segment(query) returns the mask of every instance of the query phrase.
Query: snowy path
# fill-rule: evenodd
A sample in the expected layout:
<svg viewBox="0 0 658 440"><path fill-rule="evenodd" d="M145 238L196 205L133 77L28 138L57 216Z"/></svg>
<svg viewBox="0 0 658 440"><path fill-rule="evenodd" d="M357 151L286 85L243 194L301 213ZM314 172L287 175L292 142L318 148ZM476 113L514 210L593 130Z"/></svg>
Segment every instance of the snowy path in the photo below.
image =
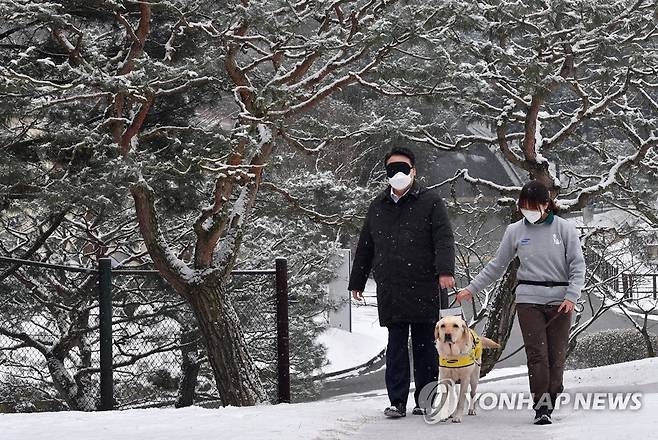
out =
<svg viewBox="0 0 658 440"><path fill-rule="evenodd" d="M644 391L641 409L633 411L589 410L575 410L569 406L556 410L553 425L537 426L531 424L530 419L533 413L529 410L515 410L497 409L485 411L479 410L477 416L464 416L461 424L446 422L430 425L423 422L420 417L408 416L404 419L390 420L380 415L378 410L370 411L364 424L355 432L354 438L379 440L403 438L412 435L417 439L439 434L443 436L464 436L468 438L509 439L527 439L541 431L541 439L580 440L587 438L610 439L625 438L631 436L655 438L658 432L658 378L655 373L658 363L658 358L627 363L625 367L613 366L594 369L569 371L565 373L565 387L570 392L633 392ZM527 392L527 376L480 385L479 392ZM384 406L388 403L383 395L376 400Z"/></svg>
<svg viewBox="0 0 658 440"><path fill-rule="evenodd" d="M72 412L29 414L0 414L0 435L3 440L85 440L91 438L98 440L204 440L215 438L272 440L277 439L375 439L434 438L453 435L459 438L526 439L540 431L540 438L565 440L591 438L603 439L636 438L655 438L658 431L658 381L657 374L658 360L654 358L594 369L569 371L564 374L567 391L613 391L644 392L642 409L633 411L575 411L568 407L559 408L555 414L556 423L548 426L535 426L529 423L531 414L529 410L482 410L474 417L465 416L462 424L443 423L427 425L420 417L411 415L399 420L386 420L380 411L388 404L384 390L309 403L245 408L204 409L200 408L132 410L119 412L89 413ZM527 376L481 384L480 392L527 392Z"/></svg>
<svg viewBox="0 0 658 440"><path fill-rule="evenodd" d="M529 423L530 412L524 411L500 410L485 412L473 417L466 416L461 424L443 423L436 425L428 425L417 419L408 417L400 420L378 420L374 418L354 435L361 440L376 440L404 438L412 434L414 438L428 438L439 435L443 438L475 438L498 439L527 439L536 436L543 439L580 440L589 438L606 439L626 438L630 433L642 437L657 433L656 411L658 403L655 393L650 397L652 409L646 408L635 412L619 413L600 411L587 413L558 411L554 417L554 425L536 426Z"/></svg>

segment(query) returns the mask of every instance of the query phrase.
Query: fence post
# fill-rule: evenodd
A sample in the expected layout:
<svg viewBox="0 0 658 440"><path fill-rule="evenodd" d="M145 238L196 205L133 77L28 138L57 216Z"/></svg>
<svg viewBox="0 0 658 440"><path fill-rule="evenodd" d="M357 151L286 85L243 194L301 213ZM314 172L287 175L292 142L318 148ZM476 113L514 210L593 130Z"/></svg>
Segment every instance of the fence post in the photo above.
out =
<svg viewBox="0 0 658 440"><path fill-rule="evenodd" d="M290 370L289 347L289 329L288 306L288 285L287 262L286 258L276 258L275 262L276 274L276 295L277 339L277 365L278 387L278 403L290 403L291 399L290 394Z"/></svg>
<svg viewBox="0 0 658 440"><path fill-rule="evenodd" d="M112 329L112 283L111 262L110 258L99 258L99 318L100 340L100 410L112 410L114 397L113 394L113 380Z"/></svg>

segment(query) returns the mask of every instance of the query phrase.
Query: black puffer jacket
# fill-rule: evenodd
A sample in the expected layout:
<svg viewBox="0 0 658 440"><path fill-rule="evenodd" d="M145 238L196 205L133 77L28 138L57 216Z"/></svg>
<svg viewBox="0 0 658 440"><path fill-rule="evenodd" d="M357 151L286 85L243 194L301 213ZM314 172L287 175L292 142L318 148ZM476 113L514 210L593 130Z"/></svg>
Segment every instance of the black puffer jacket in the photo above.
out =
<svg viewBox="0 0 658 440"><path fill-rule="evenodd" d="M379 321L382 326L399 322L437 322L439 313L439 274L454 274L454 263L455 257L454 238L444 202L436 192L421 186L415 182L407 194L396 203L390 198L390 186L371 202L360 236L349 281L349 290L363 291L369 274L372 269L377 286Z"/></svg>

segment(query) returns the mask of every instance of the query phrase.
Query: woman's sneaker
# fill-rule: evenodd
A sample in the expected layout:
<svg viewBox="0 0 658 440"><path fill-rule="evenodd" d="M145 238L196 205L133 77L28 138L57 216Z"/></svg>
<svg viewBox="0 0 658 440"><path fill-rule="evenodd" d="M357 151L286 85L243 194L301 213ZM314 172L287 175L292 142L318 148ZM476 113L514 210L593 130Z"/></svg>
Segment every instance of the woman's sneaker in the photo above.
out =
<svg viewBox="0 0 658 440"><path fill-rule="evenodd" d="M385 416L389 417L390 418L396 418L405 417L406 415L406 405L405 405L401 403L396 405L392 405L386 408L384 411Z"/></svg>
<svg viewBox="0 0 658 440"><path fill-rule="evenodd" d="M545 409L540 409L542 410L536 410L535 418L534 419L533 423L536 425L543 425L550 424L552 423L551 416Z"/></svg>

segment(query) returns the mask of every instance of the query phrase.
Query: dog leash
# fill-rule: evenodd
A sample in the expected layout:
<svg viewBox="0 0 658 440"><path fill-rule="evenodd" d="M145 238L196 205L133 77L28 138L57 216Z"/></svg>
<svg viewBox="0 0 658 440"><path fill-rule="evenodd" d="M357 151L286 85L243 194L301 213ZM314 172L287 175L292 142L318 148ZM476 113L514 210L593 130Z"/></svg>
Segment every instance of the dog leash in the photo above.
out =
<svg viewBox="0 0 658 440"><path fill-rule="evenodd" d="M454 315L460 316L464 318L463 310L460 304L458 308L453 306L457 303L456 295L451 304L449 304L447 309L443 309L439 306L439 317ZM510 358L524 348L526 344L522 344L521 346L511 353L502 358L497 360L496 364ZM554 305L561 304L564 300L552 300L542 305L545 312L547 307ZM584 309L584 305L576 302L573 310L577 313L581 313ZM555 316L548 320L544 327L545 330L554 320L560 316L560 314L556 314ZM440 289L445 290L446 300L449 295L447 289ZM457 292L456 288L452 289ZM458 309L460 313L456 313Z"/></svg>

